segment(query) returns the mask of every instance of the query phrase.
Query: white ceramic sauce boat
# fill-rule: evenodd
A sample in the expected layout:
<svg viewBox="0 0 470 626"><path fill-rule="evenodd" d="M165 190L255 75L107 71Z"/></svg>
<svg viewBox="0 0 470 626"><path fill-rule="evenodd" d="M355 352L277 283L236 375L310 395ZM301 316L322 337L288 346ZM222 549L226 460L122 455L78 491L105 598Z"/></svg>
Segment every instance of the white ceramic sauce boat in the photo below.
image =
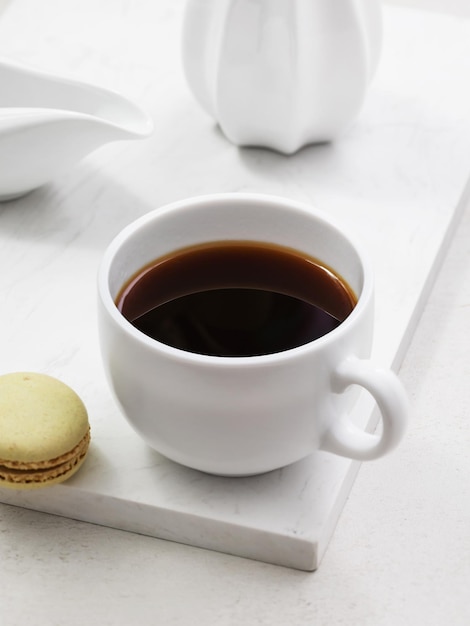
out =
<svg viewBox="0 0 470 626"><path fill-rule="evenodd" d="M100 146L111 141L144 138L152 132L153 123L150 117L131 101L116 93L99 87L40 71L0 58L0 201L16 198L48 182Z"/></svg>

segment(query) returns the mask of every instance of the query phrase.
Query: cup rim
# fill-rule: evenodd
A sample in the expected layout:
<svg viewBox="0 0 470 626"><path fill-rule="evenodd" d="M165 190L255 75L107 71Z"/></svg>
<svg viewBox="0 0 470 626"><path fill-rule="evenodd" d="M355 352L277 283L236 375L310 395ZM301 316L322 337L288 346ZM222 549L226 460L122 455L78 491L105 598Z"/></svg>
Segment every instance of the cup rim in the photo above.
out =
<svg viewBox="0 0 470 626"><path fill-rule="evenodd" d="M244 367L285 361L294 357L320 350L329 344L339 339L354 325L373 294L373 277L372 266L364 250L338 221L309 204L281 196L267 194L244 192L226 192L193 196L163 205L144 214L128 224L114 237L105 250L99 266L97 279L98 285L98 294L102 304L115 323L136 341L150 349L157 350L168 358L207 365ZM361 292L353 310L339 326L321 337L290 349L262 355L244 356L217 356L190 352L166 344L150 337L133 326L119 311L110 292L108 277L114 259L123 244L133 234L165 213L201 204L228 202L234 201L245 203L258 202L283 206L288 209L305 213L326 224L344 238L354 250L361 264L363 279Z"/></svg>

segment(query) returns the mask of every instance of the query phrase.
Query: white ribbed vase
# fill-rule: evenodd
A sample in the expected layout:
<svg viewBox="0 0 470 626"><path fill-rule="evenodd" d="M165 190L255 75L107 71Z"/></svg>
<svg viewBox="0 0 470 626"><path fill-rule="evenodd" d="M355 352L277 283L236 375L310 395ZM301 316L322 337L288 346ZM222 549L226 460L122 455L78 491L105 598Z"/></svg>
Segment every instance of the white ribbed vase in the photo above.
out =
<svg viewBox="0 0 470 626"><path fill-rule="evenodd" d="M380 0L187 0L183 32L183 65L189 85L199 103L218 123L227 138L237 145L266 147L289 154L307 144L332 140L350 125L359 112L380 56L382 28Z"/></svg>

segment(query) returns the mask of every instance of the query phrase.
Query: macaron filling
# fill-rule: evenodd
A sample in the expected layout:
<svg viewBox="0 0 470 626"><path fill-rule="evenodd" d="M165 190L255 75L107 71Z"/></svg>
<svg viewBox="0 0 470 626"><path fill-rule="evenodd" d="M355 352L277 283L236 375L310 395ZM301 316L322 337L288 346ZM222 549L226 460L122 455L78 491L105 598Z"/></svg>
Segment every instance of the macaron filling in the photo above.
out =
<svg viewBox="0 0 470 626"><path fill-rule="evenodd" d="M46 484L50 481L64 476L70 472L70 475L76 471L83 461L87 453L90 441L90 431L89 428L82 440L69 452L56 458L47 461L26 463L26 462L4 460L0 458L0 485L7 483L22 484L41 483Z"/></svg>

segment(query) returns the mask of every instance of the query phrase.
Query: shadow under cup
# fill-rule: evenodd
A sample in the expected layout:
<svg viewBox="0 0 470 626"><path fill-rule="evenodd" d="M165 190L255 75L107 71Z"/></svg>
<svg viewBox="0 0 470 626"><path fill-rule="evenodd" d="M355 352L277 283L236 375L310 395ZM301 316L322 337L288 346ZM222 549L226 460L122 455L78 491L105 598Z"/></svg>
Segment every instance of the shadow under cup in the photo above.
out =
<svg viewBox="0 0 470 626"><path fill-rule="evenodd" d="M373 293L371 272L358 249L341 229L310 207L289 200L253 194L219 194L178 202L145 215L124 229L106 249L99 272L99 332L104 365L109 382L124 413L133 428L150 446L176 462L211 473L226 475L248 475L272 470L299 460L318 448L331 449L325 442L332 423L349 412L356 394L335 388L335 367L348 357L368 359L371 347L373 320ZM217 357L183 351L152 339L135 328L117 309L115 300L123 285L143 267L160 257L189 246L223 240L266 242L295 249L317 259L335 271L357 295L357 303L351 314L335 330L312 342L281 352L253 357ZM331 451L351 457L350 451L340 447Z"/></svg>

